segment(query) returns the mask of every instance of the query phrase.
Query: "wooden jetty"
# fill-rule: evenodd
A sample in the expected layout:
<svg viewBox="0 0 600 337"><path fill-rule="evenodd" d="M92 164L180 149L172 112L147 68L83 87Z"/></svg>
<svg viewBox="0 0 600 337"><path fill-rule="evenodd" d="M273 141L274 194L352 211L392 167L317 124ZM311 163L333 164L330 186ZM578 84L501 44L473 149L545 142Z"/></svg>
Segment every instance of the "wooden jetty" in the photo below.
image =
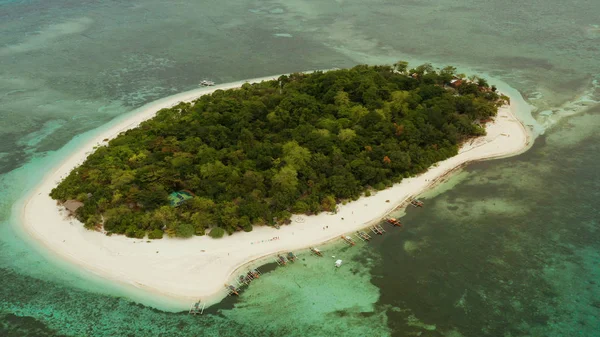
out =
<svg viewBox="0 0 600 337"><path fill-rule="evenodd" d="M310 247L310 249L311 253L312 253L320 257L324 256L323 255L322 253L318 248Z"/></svg>
<svg viewBox="0 0 600 337"><path fill-rule="evenodd" d="M281 266L281 265L285 265L287 264L287 260L284 256L280 255L277 255L277 258L275 260L277 264Z"/></svg>
<svg viewBox="0 0 600 337"><path fill-rule="evenodd" d="M425 204L421 201L417 199L412 199L410 202L412 206L417 207L423 207L424 205Z"/></svg>
<svg viewBox="0 0 600 337"><path fill-rule="evenodd" d="M295 262L297 258L297 257L293 252L289 252L288 251L287 256L288 261L293 262Z"/></svg>
<svg viewBox="0 0 600 337"><path fill-rule="evenodd" d="M195 303L194 303L190 309L189 314L197 315L198 314L202 314L206 304L201 302L201 300L200 300Z"/></svg>
<svg viewBox="0 0 600 337"><path fill-rule="evenodd" d="M385 230L379 225L375 225L371 227L371 231L376 234L379 235L383 235L384 232L385 234Z"/></svg>
<svg viewBox="0 0 600 337"><path fill-rule="evenodd" d="M371 237L369 234L363 231L357 231L355 235L356 236L361 240L366 242L370 241Z"/></svg>
<svg viewBox="0 0 600 337"><path fill-rule="evenodd" d="M394 218L387 218L386 221L392 225L398 227L402 227L402 226L401 222Z"/></svg>
<svg viewBox="0 0 600 337"><path fill-rule="evenodd" d="M354 240L349 236L344 236L344 235L340 237L345 241L345 242L351 246L354 246L355 244Z"/></svg>
<svg viewBox="0 0 600 337"><path fill-rule="evenodd" d="M239 296L239 290L235 286L227 284L224 284L225 288L228 290L228 294L229 296L234 295Z"/></svg>

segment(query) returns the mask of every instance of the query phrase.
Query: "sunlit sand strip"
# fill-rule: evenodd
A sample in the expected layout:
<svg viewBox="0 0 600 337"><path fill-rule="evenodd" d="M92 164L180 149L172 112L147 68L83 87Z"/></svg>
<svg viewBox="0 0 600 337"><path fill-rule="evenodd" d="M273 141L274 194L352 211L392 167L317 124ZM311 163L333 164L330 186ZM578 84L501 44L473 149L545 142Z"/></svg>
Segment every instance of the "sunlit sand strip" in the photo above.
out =
<svg viewBox="0 0 600 337"><path fill-rule="evenodd" d="M388 189L339 207L337 214L322 214L314 216L294 216L292 225L282 227L278 230L270 227L257 227L250 233L241 232L216 240L205 236L188 239L168 238L150 241L130 238L118 235L109 237L98 232L88 231L76 220L67 218L62 208L48 196L51 189L75 167L81 163L96 146L126 130L137 126L141 122L154 116L157 110L173 106L182 101L190 101L218 89L236 88L247 82L259 82L277 77L265 77L190 91L153 102L133 112L107 129L96 132L94 137L56 167L49 170L42 182L27 198L21 211L21 221L26 231L51 252L102 277L148 291L149 295L164 296L169 299L181 302L181 308L186 309L199 298L208 303L215 303L227 294L224 285L239 269L247 272L249 262L263 261L268 255L302 249L335 239L339 239L342 234L353 232L374 223L413 196L430 187L446 174L470 161L509 156L523 152L530 146L530 135L515 116L516 104L502 108L494 122L488 124L486 136L464 145L458 155L437 164L421 175L404 180ZM519 99L520 104L526 104L521 97L511 97L511 100Z"/></svg>

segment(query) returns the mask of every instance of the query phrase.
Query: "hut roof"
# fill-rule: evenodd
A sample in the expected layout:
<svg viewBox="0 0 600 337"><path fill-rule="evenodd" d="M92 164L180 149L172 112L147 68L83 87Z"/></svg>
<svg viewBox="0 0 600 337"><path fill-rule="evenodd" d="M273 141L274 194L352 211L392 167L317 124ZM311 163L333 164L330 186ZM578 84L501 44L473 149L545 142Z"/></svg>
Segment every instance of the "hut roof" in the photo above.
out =
<svg viewBox="0 0 600 337"><path fill-rule="evenodd" d="M76 200L66 200L63 205L68 211L72 213L76 212L76 210L84 205L85 204L81 202Z"/></svg>
<svg viewBox="0 0 600 337"><path fill-rule="evenodd" d="M182 204L186 201L194 197L191 192L186 190L182 191L180 191L172 192L169 196L169 201L171 206L174 207L180 206Z"/></svg>
<svg viewBox="0 0 600 337"><path fill-rule="evenodd" d="M452 87L457 88L463 84L463 80L459 79L455 79L451 81L450 84Z"/></svg>

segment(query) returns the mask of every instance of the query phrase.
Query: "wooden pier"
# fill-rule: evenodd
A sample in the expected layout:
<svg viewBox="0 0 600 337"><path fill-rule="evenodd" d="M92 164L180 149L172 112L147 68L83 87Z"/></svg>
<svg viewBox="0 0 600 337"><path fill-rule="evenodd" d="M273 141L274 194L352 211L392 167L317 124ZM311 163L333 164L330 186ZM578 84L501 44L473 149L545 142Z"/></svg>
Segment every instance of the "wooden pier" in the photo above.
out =
<svg viewBox="0 0 600 337"><path fill-rule="evenodd" d="M202 315L206 304L201 302L201 300L200 300L195 303L192 306L189 311L189 314L195 315L199 314Z"/></svg>
<svg viewBox="0 0 600 337"><path fill-rule="evenodd" d="M344 236L344 235L340 237L349 245L354 247L355 243L353 239L349 236Z"/></svg>
<svg viewBox="0 0 600 337"><path fill-rule="evenodd" d="M366 242L370 241L371 237L369 234L363 231L357 231L355 235L357 237L361 240L365 242Z"/></svg>

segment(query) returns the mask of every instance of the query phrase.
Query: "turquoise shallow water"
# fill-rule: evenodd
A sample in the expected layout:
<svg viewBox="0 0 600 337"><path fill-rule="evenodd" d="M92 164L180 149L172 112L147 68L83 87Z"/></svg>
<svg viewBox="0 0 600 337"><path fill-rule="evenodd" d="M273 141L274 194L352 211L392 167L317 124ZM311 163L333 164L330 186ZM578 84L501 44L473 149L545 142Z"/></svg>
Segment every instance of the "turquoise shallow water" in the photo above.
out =
<svg viewBox="0 0 600 337"><path fill-rule="evenodd" d="M137 335L306 336L340 335L359 336L595 336L600 327L598 207L600 178L597 174L600 112L596 106L597 95L600 3L580 0L566 6L557 0L516 3L509 1L445 1L394 2L322 1L179 2L170 4L156 1L118 3L54 1L5 1L0 3L0 206L0 336L50 335L93 336ZM204 78L222 82L295 71L351 66L359 62L384 63L401 59L455 64L499 78L518 90L539 109L533 114L547 130L530 151L518 157L470 165L466 170L426 196L426 208L407 211L405 231L392 231L365 247L328 247L326 259L310 258L285 268L261 267L267 274L236 299L228 298L199 318L151 308L169 306L111 284L67 265L59 264L42 249L35 249L19 229L13 206L76 142L62 148L76 135L92 129L147 102L195 87ZM332 269L333 255L346 261L340 270ZM566 120L560 116L579 113Z"/></svg>

